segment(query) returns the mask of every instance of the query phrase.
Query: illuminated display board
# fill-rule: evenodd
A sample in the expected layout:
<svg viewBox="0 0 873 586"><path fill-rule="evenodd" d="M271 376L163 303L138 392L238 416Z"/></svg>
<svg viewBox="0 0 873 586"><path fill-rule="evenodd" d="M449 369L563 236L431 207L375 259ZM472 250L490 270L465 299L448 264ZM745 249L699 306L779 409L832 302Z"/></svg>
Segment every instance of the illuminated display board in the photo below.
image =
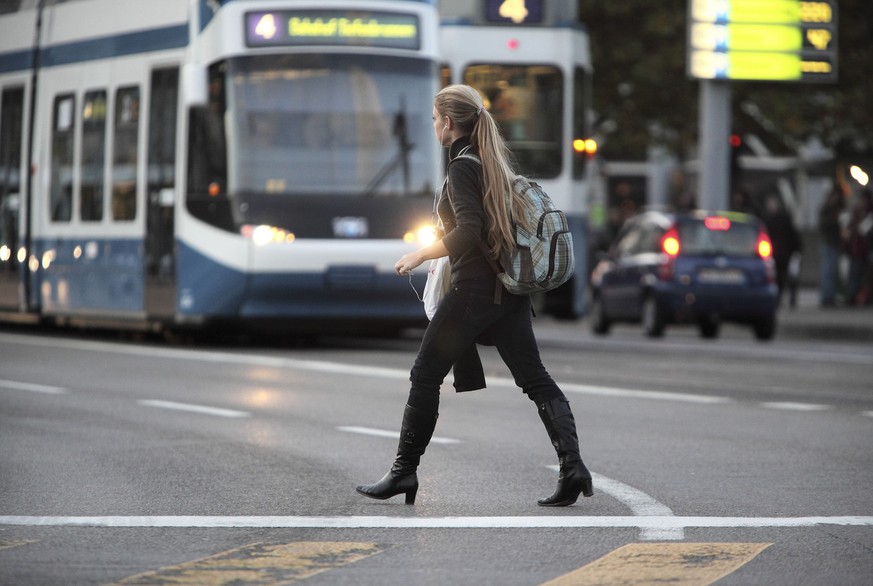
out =
<svg viewBox="0 0 873 586"><path fill-rule="evenodd" d="M715 79L834 82L837 76L837 27L836 0L690 0L688 46L688 71L691 76L700 79Z"/></svg>
<svg viewBox="0 0 873 586"><path fill-rule="evenodd" d="M416 50L420 48L420 30L418 16L410 14L366 11L318 10L280 10L270 12L266 11L248 12L245 16L245 35L247 47L318 45L383 47Z"/></svg>
<svg viewBox="0 0 873 586"><path fill-rule="evenodd" d="M490 23L509 24L538 24L543 22L543 0L486 0L485 5L485 20Z"/></svg>

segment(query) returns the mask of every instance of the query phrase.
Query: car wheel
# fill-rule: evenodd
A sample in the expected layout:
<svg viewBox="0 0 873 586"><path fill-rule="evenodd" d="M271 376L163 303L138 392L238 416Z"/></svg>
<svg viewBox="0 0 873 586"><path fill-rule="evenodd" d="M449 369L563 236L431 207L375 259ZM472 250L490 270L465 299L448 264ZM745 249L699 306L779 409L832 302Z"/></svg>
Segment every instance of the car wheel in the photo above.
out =
<svg viewBox="0 0 873 586"><path fill-rule="evenodd" d="M720 322L717 317L709 317L702 319L699 323L699 329L701 337L708 339L714 339L718 337L720 332Z"/></svg>
<svg viewBox="0 0 873 586"><path fill-rule="evenodd" d="M590 314L590 328L593 333L599 335L604 335L609 333L611 326L611 324L606 316L602 300L599 296L595 296L591 301Z"/></svg>
<svg viewBox="0 0 873 586"><path fill-rule="evenodd" d="M775 334L776 326L775 315L760 320L754 324L753 328L756 339L764 341L772 340Z"/></svg>
<svg viewBox="0 0 873 586"><path fill-rule="evenodd" d="M663 335L665 327L665 318L653 295L648 295L644 300L642 310L642 320L644 333L650 337L659 337Z"/></svg>

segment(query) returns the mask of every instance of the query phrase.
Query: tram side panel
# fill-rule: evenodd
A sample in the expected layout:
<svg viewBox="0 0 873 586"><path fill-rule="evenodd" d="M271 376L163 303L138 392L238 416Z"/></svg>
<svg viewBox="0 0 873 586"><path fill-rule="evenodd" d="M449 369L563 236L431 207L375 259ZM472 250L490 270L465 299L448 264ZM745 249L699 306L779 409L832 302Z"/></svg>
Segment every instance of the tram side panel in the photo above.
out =
<svg viewBox="0 0 873 586"><path fill-rule="evenodd" d="M34 9L2 17L3 30L11 32L0 41L0 71L14 70L27 90L26 106L30 104L32 79L36 80L36 98L32 127L28 111L22 118L24 142L32 155L32 186L29 192L25 181L19 186L18 225L22 242L15 256L21 262L18 293L27 292L27 300L16 308L63 320L70 318L143 320L144 165L148 136L144 114L147 105L147 71L153 61L179 62L181 52L161 52L163 46L180 47L185 41L186 6L167 0L157 0L133 22L126 3L99 0L43 7L40 22ZM33 42L37 21L42 23L37 62ZM0 79L4 89L15 80L4 74ZM27 168L27 152L23 150L21 166Z"/></svg>
<svg viewBox="0 0 873 586"><path fill-rule="evenodd" d="M36 303L45 315L99 317L100 315L141 320L145 318L144 294L147 157L150 135L147 124L149 63L150 59L132 57L45 69L41 78L39 130L41 171L33 200L34 237L30 263L36 281L33 287Z"/></svg>

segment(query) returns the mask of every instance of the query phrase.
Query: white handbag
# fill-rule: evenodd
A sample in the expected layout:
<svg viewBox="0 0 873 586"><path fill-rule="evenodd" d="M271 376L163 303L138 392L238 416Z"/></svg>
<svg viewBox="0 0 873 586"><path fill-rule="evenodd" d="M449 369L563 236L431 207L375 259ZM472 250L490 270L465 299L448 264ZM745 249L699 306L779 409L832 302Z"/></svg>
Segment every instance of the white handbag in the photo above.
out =
<svg viewBox="0 0 873 586"><path fill-rule="evenodd" d="M444 256L436 259L431 260L428 270L428 275L422 298L424 304L425 312L429 320L432 319L443 298L449 290L451 283L451 267L448 256Z"/></svg>
<svg viewBox="0 0 873 586"><path fill-rule="evenodd" d="M425 312L428 319L432 319L443 298L447 293L451 285L451 267L448 255L430 261L425 288L421 300L424 304ZM443 186L435 191L432 213L435 227L439 233L444 233L444 227L437 211L439 200L449 180L446 176Z"/></svg>

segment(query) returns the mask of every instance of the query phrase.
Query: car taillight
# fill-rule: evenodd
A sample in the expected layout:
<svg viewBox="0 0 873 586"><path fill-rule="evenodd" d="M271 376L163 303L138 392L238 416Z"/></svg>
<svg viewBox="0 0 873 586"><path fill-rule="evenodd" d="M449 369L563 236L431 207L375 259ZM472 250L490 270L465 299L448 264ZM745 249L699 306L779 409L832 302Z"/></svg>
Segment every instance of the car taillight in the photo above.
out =
<svg viewBox="0 0 873 586"><path fill-rule="evenodd" d="M675 227L667 231L661 238L661 248L663 252L671 257L675 257L679 254L681 247L678 232Z"/></svg>
<svg viewBox="0 0 873 586"><path fill-rule="evenodd" d="M767 234L763 232L760 232L758 237L757 246L757 251L759 255L762 259L766 259L772 257L772 245L770 240Z"/></svg>
<svg viewBox="0 0 873 586"><path fill-rule="evenodd" d="M680 253L681 245L677 229L673 227L664 234L661 239L661 250L667 256L661 260L658 269L658 279L665 281L672 280L674 275L674 263L676 256Z"/></svg>
<svg viewBox="0 0 873 586"><path fill-rule="evenodd" d="M768 283L772 284L776 282L775 265L772 255L772 244L767 234L763 231L759 233L757 244L757 253L764 262L766 273L766 278Z"/></svg>
<svg viewBox="0 0 873 586"><path fill-rule="evenodd" d="M730 230L731 224L730 219L720 216L709 216L704 219L704 224L707 229L714 231L726 231Z"/></svg>

